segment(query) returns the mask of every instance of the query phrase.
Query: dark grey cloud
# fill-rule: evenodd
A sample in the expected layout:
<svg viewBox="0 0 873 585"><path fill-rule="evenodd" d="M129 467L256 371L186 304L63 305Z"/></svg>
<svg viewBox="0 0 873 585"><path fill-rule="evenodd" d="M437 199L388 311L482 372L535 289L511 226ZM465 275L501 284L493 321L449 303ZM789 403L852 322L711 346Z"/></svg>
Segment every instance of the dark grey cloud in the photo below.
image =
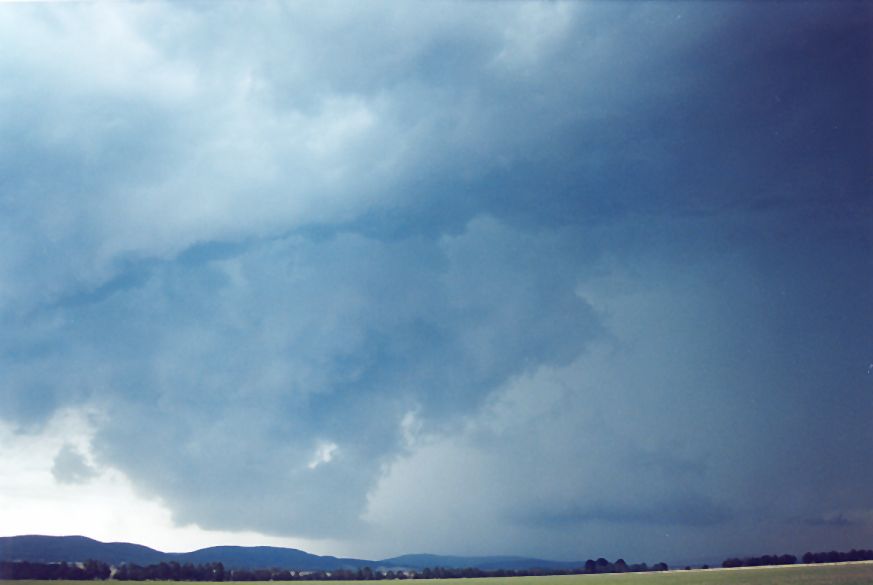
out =
<svg viewBox="0 0 873 585"><path fill-rule="evenodd" d="M214 528L345 538L350 548L375 555L423 550L575 557L598 553L646 559L685 549L692 555L858 545L870 535L873 394L867 368L873 357L873 225L868 171L871 149L869 7L856 3L575 3L315 5L281 2L259 5L90 4L14 7L0 9L0 31L12 46L0 59L0 72L13 89L0 94L0 368L0 418L34 429L60 408L85 404L102 412L92 447L100 463L122 469L142 491L167 501L177 520ZM853 518L850 530L797 518Z"/></svg>
<svg viewBox="0 0 873 585"><path fill-rule="evenodd" d="M620 506L603 505L596 502L591 504L586 508L570 508L558 507L535 510L525 510L527 516L519 520L547 526L599 523L637 525L642 524L650 524L667 526L678 525L706 525L723 523L729 516L729 512L713 503L688 494L678 493L668 500L645 501L643 506L626 505Z"/></svg>
<svg viewBox="0 0 873 585"><path fill-rule="evenodd" d="M561 248L560 238L525 237L486 219L470 225L466 233L434 242L428 239L383 243L348 234L317 243L296 237L274 240L231 257L155 266L138 286L115 286L89 301L53 306L47 318L64 323L47 334L59 341L36 361L58 360L90 373L85 381L49 368L9 384L12 394L21 395L36 382L69 399L73 392L58 384L61 375L112 413L97 436L99 454L171 502L179 498L179 518L242 528L253 526L279 533L289 525L307 535L348 529L363 509L365 495L384 462L402 446L401 420L413 410L434 427L447 426L452 416L475 409L482 399L510 377L546 364L568 363L600 332L591 308L574 293L575 282L564 265L542 261ZM312 470L308 466L320 444L336 444L335 458ZM272 504L226 508L227 499ZM86 387L96 377L99 385Z"/></svg>

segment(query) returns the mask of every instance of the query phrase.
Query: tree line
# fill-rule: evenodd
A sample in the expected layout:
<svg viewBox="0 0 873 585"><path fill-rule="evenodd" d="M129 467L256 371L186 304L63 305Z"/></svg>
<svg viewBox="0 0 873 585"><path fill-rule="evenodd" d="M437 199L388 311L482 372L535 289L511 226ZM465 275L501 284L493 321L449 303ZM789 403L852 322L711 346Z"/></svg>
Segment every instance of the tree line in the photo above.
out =
<svg viewBox="0 0 873 585"><path fill-rule="evenodd" d="M546 575L572 575L602 573L630 573L669 570L666 562L650 566L645 563L629 565L622 558L612 563L602 557L596 560L588 559L583 566L573 569L502 569L486 570L473 567L461 568L433 567L413 571L393 570L375 570L370 567L355 569L337 569L330 571L294 571L286 569L226 569L222 563L182 564L173 561L144 566L129 563L113 567L101 561L90 560L83 563L40 563L25 561L0 561L0 579L17 580L23 579L87 581L113 579L119 581L334 581L339 580L356 581L375 581L385 579L434 579L492 577L522 577ZM849 551L806 552L801 558L804 564L873 561L873 550L853 549ZM737 567L760 567L772 565L794 565L798 557L789 554L725 559L721 566L726 568Z"/></svg>
<svg viewBox="0 0 873 585"><path fill-rule="evenodd" d="M858 561L873 560L873 550L865 549L853 549L848 552L840 552L834 551L813 553L809 552L805 553L802 557L803 562L808 564L819 563L847 562Z"/></svg>
<svg viewBox="0 0 873 585"><path fill-rule="evenodd" d="M602 557L595 560L589 559L582 567L571 569L505 569L485 570L477 568L455 568L435 567L412 571L396 570L375 570L367 566L357 569L339 569L328 571L296 571L275 568L267 569L226 569L221 562L200 564L166 562L145 566L134 564L123 564L113 569L105 563L91 560L80 564L21 562L0 562L0 579L75 580L104 580L109 578L120 581L272 581L430 579L528 576L666 571L670 568L663 562L650 566L645 563L628 565L623 559L611 562Z"/></svg>
<svg viewBox="0 0 873 585"><path fill-rule="evenodd" d="M109 578L111 574L111 568L107 563L89 560L84 563L77 563L69 564L65 562L57 563L42 563L22 561L18 562L0 562L0 579L65 580L104 580Z"/></svg>
<svg viewBox="0 0 873 585"><path fill-rule="evenodd" d="M758 557L734 558L729 558L723 561L722 568L751 567L781 565L791 565L797 563L797 556L789 554L782 555L765 555Z"/></svg>
<svg viewBox="0 0 873 585"><path fill-rule="evenodd" d="M435 567L412 571L396 570L375 570L370 567L324 571L296 571L275 568L265 569L226 569L221 562L200 564L165 562L151 565L123 564L114 568L104 562L92 560L81 563L43 563L23 561L0 561L0 580L102 580L111 579L122 581L254 581L373 580L467 578L529 576L666 571L670 568L663 562L650 566L645 563L629 564L622 559L611 562L603 558L587 560L582 567L571 569L504 569L486 570L475 568L455 568ZM800 559L807 564L873 560L873 550L853 549L849 551L806 552ZM793 554L738 558L728 558L721 565L726 568L797 564L798 559Z"/></svg>
<svg viewBox="0 0 873 585"><path fill-rule="evenodd" d="M843 562L873 560L873 550L861 549L853 549L847 552L830 551L826 552L807 552L801 557L802 563L807 564ZM789 554L782 555L764 555L759 557L729 558L722 562L722 567L726 568L780 565L789 565L797 563L797 557Z"/></svg>

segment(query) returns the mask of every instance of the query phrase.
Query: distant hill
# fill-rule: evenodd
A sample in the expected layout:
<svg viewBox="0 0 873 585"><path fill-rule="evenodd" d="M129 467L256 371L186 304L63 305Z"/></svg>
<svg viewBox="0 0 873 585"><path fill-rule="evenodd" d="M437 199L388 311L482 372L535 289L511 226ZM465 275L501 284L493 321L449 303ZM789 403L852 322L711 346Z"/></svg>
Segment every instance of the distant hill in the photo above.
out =
<svg viewBox="0 0 873 585"><path fill-rule="evenodd" d="M219 546L183 553L167 553L132 543L105 543L82 536L29 536L0 537L0 561L71 562L79 562L92 559L116 565L125 563L143 565L171 562L199 564L221 561L227 568L243 569L264 568L283 568L299 570L329 570L343 568L355 569L368 565L374 565L373 561L353 559L341 559L331 556L317 556L294 548Z"/></svg>
<svg viewBox="0 0 873 585"><path fill-rule="evenodd" d="M483 570L540 568L547 569L566 569L583 566L585 562L565 562L513 556L492 556L476 557L446 556L427 554L411 554L380 560L370 560L314 555L298 549L261 546L256 547L224 546L211 547L184 553L168 553L132 543L105 543L82 536L29 536L0 537L0 561L67 562L81 562L91 559L117 565L125 563L143 565L171 562L199 564L220 562L228 569L276 568L295 570L319 570L354 569L365 567L421 570L427 567L462 568L478 568Z"/></svg>
<svg viewBox="0 0 873 585"><path fill-rule="evenodd" d="M39 562L76 562L90 559L99 560L110 564L133 563L143 565L158 563L165 560L165 553L140 545L128 543L105 543L82 536L65 536L61 537L32 535L25 536L0 537L0 560L5 561L17 560Z"/></svg>
<svg viewBox="0 0 873 585"><path fill-rule="evenodd" d="M221 562L226 568L276 568L300 570L308 570L355 569L366 566L374 566L374 561L367 560L314 555L297 549L289 548L261 546L253 547L229 546L216 546L185 553L170 553L167 557L180 563L201 564L211 562Z"/></svg>

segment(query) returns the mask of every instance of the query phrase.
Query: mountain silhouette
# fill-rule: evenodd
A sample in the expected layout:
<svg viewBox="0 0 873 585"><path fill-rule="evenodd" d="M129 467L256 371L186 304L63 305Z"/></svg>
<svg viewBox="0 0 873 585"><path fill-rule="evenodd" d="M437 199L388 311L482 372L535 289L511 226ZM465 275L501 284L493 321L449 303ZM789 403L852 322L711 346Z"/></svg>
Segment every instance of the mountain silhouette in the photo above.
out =
<svg viewBox="0 0 873 585"><path fill-rule="evenodd" d="M250 547L234 546L215 546L184 553L168 553L137 544L120 542L106 543L82 536L56 536L27 535L23 536L0 537L0 561L63 562L82 562L91 559L114 565L129 564L147 565L169 562L200 564L220 562L228 569L245 569L272 568L308 571L346 569L356 569L364 567L394 569L422 569L427 567L462 568L476 568L484 570L541 568L546 569L570 568L583 566L585 562L567 562L512 556L448 556L428 554L410 554L379 560L370 560L316 555L292 548L261 546Z"/></svg>

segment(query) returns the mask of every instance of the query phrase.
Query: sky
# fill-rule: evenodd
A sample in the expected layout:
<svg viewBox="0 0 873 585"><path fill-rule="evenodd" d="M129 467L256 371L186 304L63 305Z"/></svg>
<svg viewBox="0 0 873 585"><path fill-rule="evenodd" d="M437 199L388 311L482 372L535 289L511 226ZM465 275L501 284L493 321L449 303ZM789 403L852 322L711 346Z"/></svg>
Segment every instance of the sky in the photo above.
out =
<svg viewBox="0 0 873 585"><path fill-rule="evenodd" d="M873 544L873 75L873 9L868 2L294 2L270 1L181 2L109 1L3 3L0 7L0 510L1 534L78 534L178 551L219 544L294 546L314 553L380 558L406 553L514 554L569 560L603 557L652 562L869 547Z"/></svg>

